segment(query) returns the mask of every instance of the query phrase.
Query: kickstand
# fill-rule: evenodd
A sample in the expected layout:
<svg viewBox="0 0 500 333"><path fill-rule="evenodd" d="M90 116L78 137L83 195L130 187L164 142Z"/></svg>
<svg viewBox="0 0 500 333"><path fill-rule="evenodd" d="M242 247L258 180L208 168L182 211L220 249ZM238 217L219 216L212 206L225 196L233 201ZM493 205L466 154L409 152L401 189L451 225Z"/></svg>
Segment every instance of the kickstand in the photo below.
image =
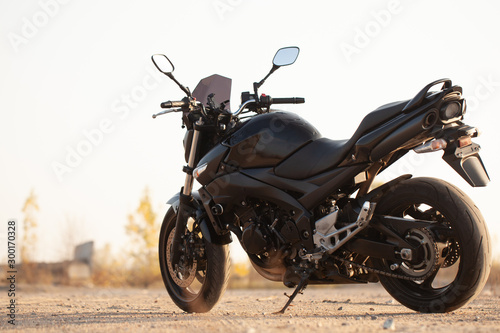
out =
<svg viewBox="0 0 500 333"><path fill-rule="evenodd" d="M287 302L283 308L279 311L278 312L274 312L274 314L284 314L286 310L292 302L297 295L298 293L302 294L302 291L306 288L309 275L305 276L303 276L301 280L292 294L293 295L288 296L285 292L285 296L289 298Z"/></svg>

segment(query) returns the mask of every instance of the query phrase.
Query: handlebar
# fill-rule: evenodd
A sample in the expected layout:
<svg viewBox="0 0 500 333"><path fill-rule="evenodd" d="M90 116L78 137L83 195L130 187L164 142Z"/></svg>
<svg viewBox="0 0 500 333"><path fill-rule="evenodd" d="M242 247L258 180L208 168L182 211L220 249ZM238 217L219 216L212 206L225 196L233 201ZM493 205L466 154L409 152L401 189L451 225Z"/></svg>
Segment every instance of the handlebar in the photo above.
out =
<svg viewBox="0 0 500 333"><path fill-rule="evenodd" d="M271 98L271 104L300 104L305 103L305 98L297 97L290 97L288 98Z"/></svg>
<svg viewBox="0 0 500 333"><path fill-rule="evenodd" d="M305 98L298 97L280 98L273 98L267 95L263 95L260 97L260 101L254 98L253 99L249 99L243 102L240 106L238 110L233 113L233 116L237 116L249 105L255 103L260 103L261 106L269 106L273 104L298 104L305 103Z"/></svg>
<svg viewBox="0 0 500 333"><path fill-rule="evenodd" d="M271 96L265 95L264 94L260 96L260 104L265 106L269 106L273 104L298 104L305 103L305 99L300 97L279 98L272 98Z"/></svg>
<svg viewBox="0 0 500 333"><path fill-rule="evenodd" d="M234 112L232 116L237 116L249 105L254 103L258 103L263 106L267 106L268 107L273 104L300 104L305 103L305 99L300 97L276 98L272 98L271 96L261 95L260 100L256 98L246 100L245 102L240 105L239 109ZM161 108L168 109L185 107L190 105L190 102L188 98L184 98L183 100L179 101L167 101L160 104ZM203 114L206 115L206 113L202 103L196 100L196 105L201 106ZM153 116L153 118L159 115L171 112L177 112L181 110L171 110L173 111L161 112Z"/></svg>
<svg viewBox="0 0 500 333"><path fill-rule="evenodd" d="M183 100L179 101L169 101L163 102L160 104L161 108L168 109L153 115L153 118L156 118L157 116L173 112L178 112L183 111L184 107L188 107L195 106L200 107L201 111L205 117L206 113L205 108L201 102L197 101L192 101L188 98L184 98Z"/></svg>
<svg viewBox="0 0 500 333"><path fill-rule="evenodd" d="M166 108L164 109L172 108L183 107L189 105L189 101L181 100L183 101L169 101L163 102L160 104L161 108Z"/></svg>
<svg viewBox="0 0 500 333"><path fill-rule="evenodd" d="M245 108L246 107L250 104L254 103L257 101L254 99L249 99L240 105L239 109L234 112L233 115L234 116L238 116Z"/></svg>

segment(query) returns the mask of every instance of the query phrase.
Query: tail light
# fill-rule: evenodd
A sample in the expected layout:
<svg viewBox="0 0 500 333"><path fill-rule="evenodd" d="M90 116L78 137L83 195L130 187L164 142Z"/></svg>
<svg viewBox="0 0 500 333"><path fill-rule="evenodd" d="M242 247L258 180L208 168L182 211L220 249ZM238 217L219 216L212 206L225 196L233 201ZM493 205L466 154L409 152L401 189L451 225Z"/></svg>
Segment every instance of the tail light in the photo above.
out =
<svg viewBox="0 0 500 333"><path fill-rule="evenodd" d="M465 102L463 99L461 104L459 101L454 101L446 103L441 107L440 114L440 119L441 119L443 123L448 123L457 120L462 117L465 111Z"/></svg>

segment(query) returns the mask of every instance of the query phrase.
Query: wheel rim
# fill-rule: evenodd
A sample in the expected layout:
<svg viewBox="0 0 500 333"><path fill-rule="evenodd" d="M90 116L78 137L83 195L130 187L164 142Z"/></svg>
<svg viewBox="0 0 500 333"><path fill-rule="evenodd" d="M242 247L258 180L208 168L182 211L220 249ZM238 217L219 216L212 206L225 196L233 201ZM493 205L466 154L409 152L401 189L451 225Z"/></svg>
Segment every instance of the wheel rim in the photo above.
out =
<svg viewBox="0 0 500 333"><path fill-rule="evenodd" d="M421 203L408 203L399 205L391 210L387 215L412 219L432 221L428 227L420 229L411 229L406 232L405 237L409 243L421 242L423 251L423 260L415 264L411 264L403 261L395 270L393 265L398 263L385 260L381 260L385 269L394 273L401 274L412 277L426 277L422 280L414 281L409 281L401 279L389 279L391 284L398 284L402 287L399 290L413 297L418 297L422 299L433 299L437 296L444 293L453 286L458 277L461 265L460 258L460 244L450 223L439 209L430 204L419 202ZM455 235L439 241L434 232L440 229L447 230L448 235Z"/></svg>

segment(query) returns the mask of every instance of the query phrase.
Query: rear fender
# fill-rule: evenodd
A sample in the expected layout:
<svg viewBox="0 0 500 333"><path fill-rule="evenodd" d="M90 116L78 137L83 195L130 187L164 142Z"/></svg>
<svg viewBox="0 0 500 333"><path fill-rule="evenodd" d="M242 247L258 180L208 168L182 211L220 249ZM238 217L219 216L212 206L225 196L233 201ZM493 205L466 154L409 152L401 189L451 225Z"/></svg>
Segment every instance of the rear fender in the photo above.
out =
<svg viewBox="0 0 500 333"><path fill-rule="evenodd" d="M389 191L396 185L400 182L404 180L410 179L412 176L411 174L405 174L390 181L374 189L368 193L364 196L358 199L358 202L361 208L364 202L368 201L372 203L377 203L384 194L388 191Z"/></svg>

